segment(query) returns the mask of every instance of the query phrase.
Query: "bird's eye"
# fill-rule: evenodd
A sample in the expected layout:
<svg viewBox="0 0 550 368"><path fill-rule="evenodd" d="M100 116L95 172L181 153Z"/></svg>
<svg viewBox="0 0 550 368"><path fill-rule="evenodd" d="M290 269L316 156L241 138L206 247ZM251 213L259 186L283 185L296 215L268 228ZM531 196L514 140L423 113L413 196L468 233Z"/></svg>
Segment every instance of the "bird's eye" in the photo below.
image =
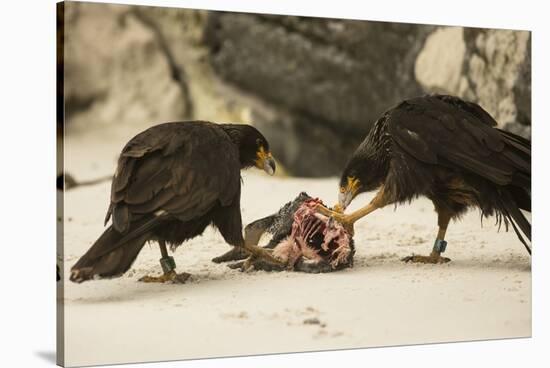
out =
<svg viewBox="0 0 550 368"><path fill-rule="evenodd" d="M346 189L344 188L346 187L340 187L340 193L344 193Z"/></svg>
<svg viewBox="0 0 550 368"><path fill-rule="evenodd" d="M257 145L260 146L262 142L261 143L261 139L258 138L256 141Z"/></svg>

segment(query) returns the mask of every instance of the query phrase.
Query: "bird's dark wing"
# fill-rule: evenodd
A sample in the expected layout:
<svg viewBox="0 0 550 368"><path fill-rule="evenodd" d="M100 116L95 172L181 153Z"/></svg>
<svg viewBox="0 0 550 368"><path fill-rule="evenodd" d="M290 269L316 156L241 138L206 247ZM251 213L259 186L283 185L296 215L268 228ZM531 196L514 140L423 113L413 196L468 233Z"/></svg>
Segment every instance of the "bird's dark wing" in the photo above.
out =
<svg viewBox="0 0 550 368"><path fill-rule="evenodd" d="M437 164L463 170L480 176L500 185L506 185L531 175L530 145L527 141L495 128L496 122L480 106L449 96L430 96L405 101L388 114L388 132L395 143L394 148L403 150L409 155L427 164Z"/></svg>
<svg viewBox="0 0 550 368"><path fill-rule="evenodd" d="M203 215L218 203L225 206L231 204L234 198L238 195L240 186L240 167L237 148L222 129L215 124L199 122L161 124L149 129L135 137L126 145L121 154L116 173L113 179L111 191L111 204L106 217L106 223L112 214L114 229L123 233L128 230L131 222L142 216L161 213L174 216L185 222Z"/></svg>

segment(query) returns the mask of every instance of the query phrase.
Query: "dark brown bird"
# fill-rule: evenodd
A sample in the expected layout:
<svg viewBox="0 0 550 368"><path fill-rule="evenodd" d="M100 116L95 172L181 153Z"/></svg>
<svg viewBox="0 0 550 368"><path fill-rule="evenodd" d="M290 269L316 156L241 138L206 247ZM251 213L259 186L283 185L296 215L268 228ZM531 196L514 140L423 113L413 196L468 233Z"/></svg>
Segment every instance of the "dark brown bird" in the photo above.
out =
<svg viewBox="0 0 550 368"><path fill-rule="evenodd" d="M269 151L269 144L262 134L252 126L236 124L217 124L199 121L190 121L161 124L148 129L131 139L122 150L112 182L110 205L105 218L105 225L112 217L112 223L72 268L70 279L76 282L81 282L94 278L105 278L119 276L128 270L147 241L153 240L158 242L162 256L160 261L164 274L160 277L145 276L142 280L152 282L177 281L184 282L189 274L175 274L175 261L167 254L166 243L173 249L187 240L199 235L211 224L217 227L226 242L236 247L246 248L250 253L268 257L260 248L244 244L240 206L241 182L240 170L254 166L272 175L275 170L275 163Z"/></svg>
<svg viewBox="0 0 550 368"><path fill-rule="evenodd" d="M321 207L319 211L333 216L352 231L354 222L379 208L409 202L421 195L431 199L438 215L438 231L433 249L429 256L406 256L405 261L432 263L448 262L449 258L440 257L446 246L445 235L450 220L458 218L470 208L479 208L484 217L495 215L498 223L511 224L529 253L530 248L523 236L531 240L531 225L520 210L531 211L531 144L529 140L497 128L495 120L477 104L464 101L457 97L442 95L429 95L404 101L386 112L375 123L368 135L349 160L341 176L338 208L334 211ZM359 193L378 190L374 198L367 206L349 214L341 213Z"/></svg>

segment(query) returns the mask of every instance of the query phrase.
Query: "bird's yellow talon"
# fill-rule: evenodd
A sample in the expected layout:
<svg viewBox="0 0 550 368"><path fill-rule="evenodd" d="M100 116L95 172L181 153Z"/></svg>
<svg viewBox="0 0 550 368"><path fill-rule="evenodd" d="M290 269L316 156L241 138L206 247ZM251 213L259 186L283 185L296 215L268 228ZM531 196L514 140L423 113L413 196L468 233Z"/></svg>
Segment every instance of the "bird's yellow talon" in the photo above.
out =
<svg viewBox="0 0 550 368"><path fill-rule="evenodd" d="M144 276L139 279L140 282L151 283L164 283L168 282L177 283L185 283L189 278L192 275L186 272L178 274L173 270L169 272L157 277L148 275Z"/></svg>
<svg viewBox="0 0 550 368"><path fill-rule="evenodd" d="M342 213L343 215L344 210L342 206L339 204L337 204L333 206L333 211L337 213Z"/></svg>

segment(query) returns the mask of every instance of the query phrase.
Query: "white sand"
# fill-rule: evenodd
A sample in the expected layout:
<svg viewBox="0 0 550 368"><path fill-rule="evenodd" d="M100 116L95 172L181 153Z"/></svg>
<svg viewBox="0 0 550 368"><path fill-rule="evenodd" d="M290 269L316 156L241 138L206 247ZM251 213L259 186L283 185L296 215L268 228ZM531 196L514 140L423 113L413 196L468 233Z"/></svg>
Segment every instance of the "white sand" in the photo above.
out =
<svg viewBox="0 0 550 368"><path fill-rule="evenodd" d="M70 268L100 234L109 194L109 183L77 188L66 193L65 208L66 365L84 365L332 349L531 336L531 272L530 259L513 232L498 232L492 221L485 221L481 228L478 212L473 212L449 228L447 255L453 261L444 265L405 264L399 259L412 253L427 254L432 248L436 217L429 200L421 199L408 206L379 210L356 224L356 251L354 268L329 274L273 273L262 272L243 273L209 261L229 249L219 234L211 229L180 247L174 254L179 271L192 272L193 278L185 285L144 284L137 281L142 275L160 272L158 247L153 244L145 246L129 273L120 278L76 284L67 281ZM242 213L245 224L273 212L303 190L331 204L336 203L337 179L294 179L274 178L250 171L244 174ZM114 168L113 149L119 149L121 141L130 137L121 137L90 157L80 139L69 140L67 147L67 168L77 179L90 178L107 173ZM366 204L371 195L357 197L351 209ZM303 324L304 320L315 316L325 326Z"/></svg>

